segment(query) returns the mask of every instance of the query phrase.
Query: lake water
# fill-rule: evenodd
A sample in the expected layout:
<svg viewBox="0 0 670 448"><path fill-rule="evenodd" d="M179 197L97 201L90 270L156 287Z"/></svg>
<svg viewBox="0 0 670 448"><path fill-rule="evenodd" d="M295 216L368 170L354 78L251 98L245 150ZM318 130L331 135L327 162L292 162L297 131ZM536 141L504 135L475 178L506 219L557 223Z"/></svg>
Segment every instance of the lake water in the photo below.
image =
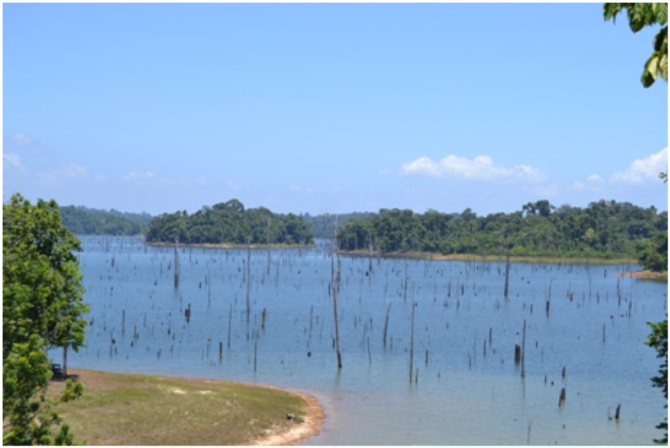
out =
<svg viewBox="0 0 670 448"><path fill-rule="evenodd" d="M174 248L145 247L139 238L81 237L85 250L80 257L90 311L87 347L69 356L69 367L111 371L209 378L276 385L311 393L323 404L327 415L322 434L303 443L307 445L400 445L423 444L492 445L551 444L608 445L650 444L664 434L654 427L666 416L662 391L653 387L649 377L656 375L659 364L655 351L643 344L651 329L645 323L663 320L667 309L667 284L615 276L631 267L606 265L511 264L508 299L504 299L505 263L384 259L371 261L367 258L341 257L342 280L338 302L343 368L337 370L333 302L330 292L331 260L328 247L271 250L268 274L268 250L251 250L250 315L247 323L247 249L180 248L180 286L174 287ZM414 367L419 381L409 381L412 302L415 302ZM525 379L521 379L521 363L514 363L514 344L522 345L524 320L526 324ZM390 304L386 346L382 336ZM612 419L618 404L622 404L620 421ZM566 388L566 401L559 407L561 388ZM267 310L265 328L261 328L263 308ZM190 323L184 315L191 304ZM57 362L62 353L52 352Z"/></svg>

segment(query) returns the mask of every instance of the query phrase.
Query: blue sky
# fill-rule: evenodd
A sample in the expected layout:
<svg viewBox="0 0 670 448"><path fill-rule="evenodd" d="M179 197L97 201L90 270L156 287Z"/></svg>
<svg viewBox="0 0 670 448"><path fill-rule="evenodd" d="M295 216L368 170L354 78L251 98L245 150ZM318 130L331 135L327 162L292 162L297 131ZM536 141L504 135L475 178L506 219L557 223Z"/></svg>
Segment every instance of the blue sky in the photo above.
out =
<svg viewBox="0 0 670 448"><path fill-rule="evenodd" d="M604 21L600 4L3 4L3 199L18 191L29 199L54 198L61 204L156 214L197 209L236 197L248 207L264 206L278 212L340 213L394 208L459 212L468 207L479 214L520 210L526 202L547 199L554 205L584 206L604 198L667 210L667 187L656 178L659 170L667 170L668 122L668 89L664 80L645 90L639 80L658 27L632 34L623 16L615 24Z"/></svg>

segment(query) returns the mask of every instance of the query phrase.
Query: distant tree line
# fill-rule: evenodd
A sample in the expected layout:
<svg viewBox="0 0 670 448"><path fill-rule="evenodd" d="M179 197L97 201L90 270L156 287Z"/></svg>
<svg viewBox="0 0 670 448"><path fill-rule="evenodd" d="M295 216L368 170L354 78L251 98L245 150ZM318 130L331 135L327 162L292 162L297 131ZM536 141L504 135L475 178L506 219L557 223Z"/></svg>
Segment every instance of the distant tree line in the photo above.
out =
<svg viewBox="0 0 670 448"><path fill-rule="evenodd" d="M332 239L334 235L335 221L336 215L325 213L313 216L308 213L299 215L301 218L312 227L314 234L316 238L327 238ZM351 213L337 214L338 226L343 226L353 219L367 218L371 218L377 215L377 213L369 212L355 212Z"/></svg>
<svg viewBox="0 0 670 448"><path fill-rule="evenodd" d="M108 211L89 208L82 206L61 206L59 209L62 224L69 229L72 233L80 235L142 235L150 225L152 217L148 213L144 212L140 214L134 213L125 213L112 209Z"/></svg>
<svg viewBox="0 0 670 448"><path fill-rule="evenodd" d="M166 213L153 218L151 225L146 234L146 242L158 242L173 243L176 235L180 242L191 244L244 244L248 242L254 244L314 244L314 234L311 227L297 215L290 213L288 215L276 214L264 207L245 209L243 204L235 198L227 202L215 204L211 207L206 206L190 216L185 210L170 214Z"/></svg>
<svg viewBox="0 0 670 448"><path fill-rule="evenodd" d="M411 210L381 209L379 214L351 221L341 227L337 237L339 246L343 250L368 249L371 239L374 248L382 253L416 251L437 252L445 254L490 254L508 253L518 256L590 256L604 258L614 258L631 255L635 257L640 250L653 251L661 245L664 231L667 265L667 212L658 213L655 207L643 208L624 202L602 200L590 203L586 208L563 205L557 208L545 200L524 204L521 210L513 213L500 213L478 216L468 208L459 215L441 213L431 209L423 214L415 214ZM662 263L652 253L650 257Z"/></svg>

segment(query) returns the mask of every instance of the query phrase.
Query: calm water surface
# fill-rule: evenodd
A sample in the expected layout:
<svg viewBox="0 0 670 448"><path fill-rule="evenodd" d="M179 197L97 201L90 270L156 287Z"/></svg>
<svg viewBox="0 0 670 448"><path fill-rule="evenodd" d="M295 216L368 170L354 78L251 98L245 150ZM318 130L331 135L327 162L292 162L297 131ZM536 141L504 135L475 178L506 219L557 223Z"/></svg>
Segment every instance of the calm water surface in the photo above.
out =
<svg viewBox="0 0 670 448"><path fill-rule="evenodd" d="M667 309L667 284L615 276L630 266L527 264L512 264L509 299L503 298L505 263L377 259L357 258L341 257L342 275L339 308L343 369L338 372L334 338L333 298L330 294L331 260L327 248L270 250L260 250L251 250L250 315L247 323L247 250L180 248L181 284L174 289L174 249L145 247L139 238L81 237L85 251L81 256L87 300L91 307L87 347L69 357L69 366L97 370L211 378L277 385L311 393L323 404L327 415L322 434L307 441L306 445L482 444L487 445L556 444L605 445L650 444L663 433L654 427L666 416L662 391L650 387L659 364L654 351L643 344L650 330L645 322L662 320ZM414 356L415 382L409 382L412 301L416 302ZM514 345L522 345L524 320L526 324L525 380L521 378L521 364L514 361ZM390 304L386 346L382 336ZM566 387L566 402L558 407L560 391ZM621 420L609 419L621 403ZM263 309L267 309L265 328L261 328ZM223 344L223 358L219 359L219 344ZM190 303L190 322L184 317Z"/></svg>

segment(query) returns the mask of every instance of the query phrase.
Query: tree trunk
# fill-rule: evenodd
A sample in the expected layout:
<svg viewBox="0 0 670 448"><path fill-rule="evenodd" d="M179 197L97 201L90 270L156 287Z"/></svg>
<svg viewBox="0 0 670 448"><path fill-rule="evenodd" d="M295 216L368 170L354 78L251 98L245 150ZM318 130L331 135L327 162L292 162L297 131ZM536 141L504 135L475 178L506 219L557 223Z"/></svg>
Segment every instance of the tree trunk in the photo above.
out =
<svg viewBox="0 0 670 448"><path fill-rule="evenodd" d="M175 235L175 271L174 284L175 288L178 288L179 284L179 264L178 243L178 236Z"/></svg>
<svg viewBox="0 0 670 448"><path fill-rule="evenodd" d="M67 378L67 356L68 344L66 344L63 348L63 372L64 378Z"/></svg>
<svg viewBox="0 0 670 448"><path fill-rule="evenodd" d="M410 384L412 383L413 365L414 342L414 334L415 314L415 310L416 304L413 300L412 307L412 311L411 330L411 334L410 357Z"/></svg>
<svg viewBox="0 0 670 448"><path fill-rule="evenodd" d="M246 306L247 322L251 321L250 320L250 283L251 279L250 274L250 240L247 240L248 253L247 260L247 285L246 302Z"/></svg>
<svg viewBox="0 0 670 448"><path fill-rule="evenodd" d="M336 337L337 350L338 368L341 369L342 365L339 328L338 312L337 301L340 278L340 268L341 268L339 256L339 248L337 244L336 231L337 233L337 214L336 216L334 231L334 241L337 260L337 273L332 281L333 285L334 312L335 321ZM333 277L334 266L334 262L331 257L331 277Z"/></svg>

